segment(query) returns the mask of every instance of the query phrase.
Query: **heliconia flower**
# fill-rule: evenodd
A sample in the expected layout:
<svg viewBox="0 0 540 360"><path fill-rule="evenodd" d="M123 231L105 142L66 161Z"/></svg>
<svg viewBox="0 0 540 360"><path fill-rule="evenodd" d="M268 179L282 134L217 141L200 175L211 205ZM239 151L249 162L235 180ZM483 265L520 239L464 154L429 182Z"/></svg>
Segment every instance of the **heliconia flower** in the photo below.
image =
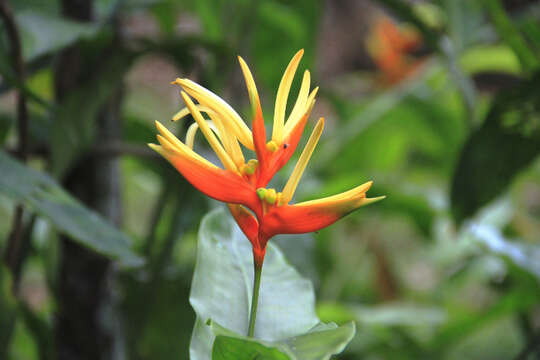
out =
<svg viewBox="0 0 540 360"><path fill-rule="evenodd" d="M417 32L412 29L404 27L399 27L389 18L385 16L379 16L371 29L366 41L367 49L382 74L383 82L389 84L394 84L404 79L417 70L419 66L423 64L423 59L415 59L408 54L421 46L421 39Z"/></svg>
<svg viewBox="0 0 540 360"><path fill-rule="evenodd" d="M231 213L252 245L255 263L262 266L268 239L278 234L291 234L313 232L328 226L361 206L380 200L385 197L367 198L366 193L372 182L366 183L344 193L320 199L290 204L300 179L323 131L324 119L319 120L302 152L292 173L281 192L266 187L272 178L288 161L297 147L314 104L318 87L310 92L310 72L306 71L294 106L285 122L287 101L294 75L303 54L301 49L292 59L284 73L277 92L271 138L267 137L260 100L252 74L243 59L238 57L245 80L254 116L251 130L233 108L212 92L187 79L177 79L173 82L182 88L181 94L186 106L173 117L174 122L191 113L195 121L188 129L185 144L156 120L159 145L153 144L148 145L163 156L197 189L212 198L227 203ZM193 148L195 134L199 128L224 167L218 167L195 152ZM245 161L241 146L253 151L256 158ZM203 112L210 119L204 119Z"/></svg>

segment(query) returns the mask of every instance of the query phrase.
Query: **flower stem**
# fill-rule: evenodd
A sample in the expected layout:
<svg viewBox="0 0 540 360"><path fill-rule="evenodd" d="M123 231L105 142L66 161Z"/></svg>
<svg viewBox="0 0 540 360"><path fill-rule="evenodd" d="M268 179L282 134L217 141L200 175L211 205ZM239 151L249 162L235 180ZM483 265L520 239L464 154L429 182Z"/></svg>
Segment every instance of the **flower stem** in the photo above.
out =
<svg viewBox="0 0 540 360"><path fill-rule="evenodd" d="M248 337L253 337L254 333L258 302L259 292L261 279L262 269L262 263L258 265L256 260L254 263L254 280L252 297L250 314L249 319L248 333Z"/></svg>

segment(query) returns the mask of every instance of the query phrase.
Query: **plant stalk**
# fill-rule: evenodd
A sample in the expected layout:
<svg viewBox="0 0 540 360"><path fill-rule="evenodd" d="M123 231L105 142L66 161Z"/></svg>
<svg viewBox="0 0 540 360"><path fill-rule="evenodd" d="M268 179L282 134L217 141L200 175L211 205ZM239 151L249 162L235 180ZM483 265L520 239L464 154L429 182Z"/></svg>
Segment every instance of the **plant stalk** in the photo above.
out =
<svg viewBox="0 0 540 360"><path fill-rule="evenodd" d="M254 281L252 297L250 314L249 319L248 333L248 337L253 337L255 328L256 317L257 313L258 301L260 287L262 270L262 263L258 265L256 260L254 263Z"/></svg>

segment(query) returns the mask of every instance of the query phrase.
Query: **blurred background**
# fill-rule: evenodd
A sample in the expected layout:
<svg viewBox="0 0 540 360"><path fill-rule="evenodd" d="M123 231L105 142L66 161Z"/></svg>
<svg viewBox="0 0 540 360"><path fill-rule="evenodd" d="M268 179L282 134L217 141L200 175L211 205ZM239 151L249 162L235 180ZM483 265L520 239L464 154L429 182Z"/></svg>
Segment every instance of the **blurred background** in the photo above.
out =
<svg viewBox="0 0 540 360"><path fill-rule="evenodd" d="M369 180L375 180L370 195L387 195L383 202L361 209L320 233L275 239L293 265L316 285L318 314L323 322L356 320L359 332L340 359L540 359L540 148L540 3L533 0L442 0L424 1L376 0L129 0L0 0L0 252L0 360L70 359L186 359L195 316L188 301L195 259L197 228L204 213L219 205L198 193L164 160L145 146L156 138L152 120L160 120L183 139L191 118L175 124L167 121L183 106L178 89L169 83L177 77L187 77L218 93L250 123L249 102L236 56L241 55L250 65L259 89L268 126L271 122L275 95L282 73L293 54L303 47L306 51L293 85L291 100L297 95L303 70L308 68L320 90L309 127L322 115L328 124L295 197L298 202L340 192ZM278 189L293 168L288 166L275 181ZM207 143L198 138L197 150L211 157Z"/></svg>

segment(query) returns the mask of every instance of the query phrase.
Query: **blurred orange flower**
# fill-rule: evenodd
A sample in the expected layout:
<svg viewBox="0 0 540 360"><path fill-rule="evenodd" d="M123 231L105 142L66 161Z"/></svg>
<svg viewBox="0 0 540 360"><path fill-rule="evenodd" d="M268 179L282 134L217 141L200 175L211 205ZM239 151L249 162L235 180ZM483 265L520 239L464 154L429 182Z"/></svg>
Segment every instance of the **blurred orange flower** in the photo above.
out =
<svg viewBox="0 0 540 360"><path fill-rule="evenodd" d="M412 29L404 27L399 27L391 20L385 16L380 16L375 22L367 38L366 42L367 50L382 73L382 82L388 84L394 84L402 80L412 74L423 63L423 59L417 59L409 55L411 52L418 49L422 42L420 37L417 32Z"/></svg>

